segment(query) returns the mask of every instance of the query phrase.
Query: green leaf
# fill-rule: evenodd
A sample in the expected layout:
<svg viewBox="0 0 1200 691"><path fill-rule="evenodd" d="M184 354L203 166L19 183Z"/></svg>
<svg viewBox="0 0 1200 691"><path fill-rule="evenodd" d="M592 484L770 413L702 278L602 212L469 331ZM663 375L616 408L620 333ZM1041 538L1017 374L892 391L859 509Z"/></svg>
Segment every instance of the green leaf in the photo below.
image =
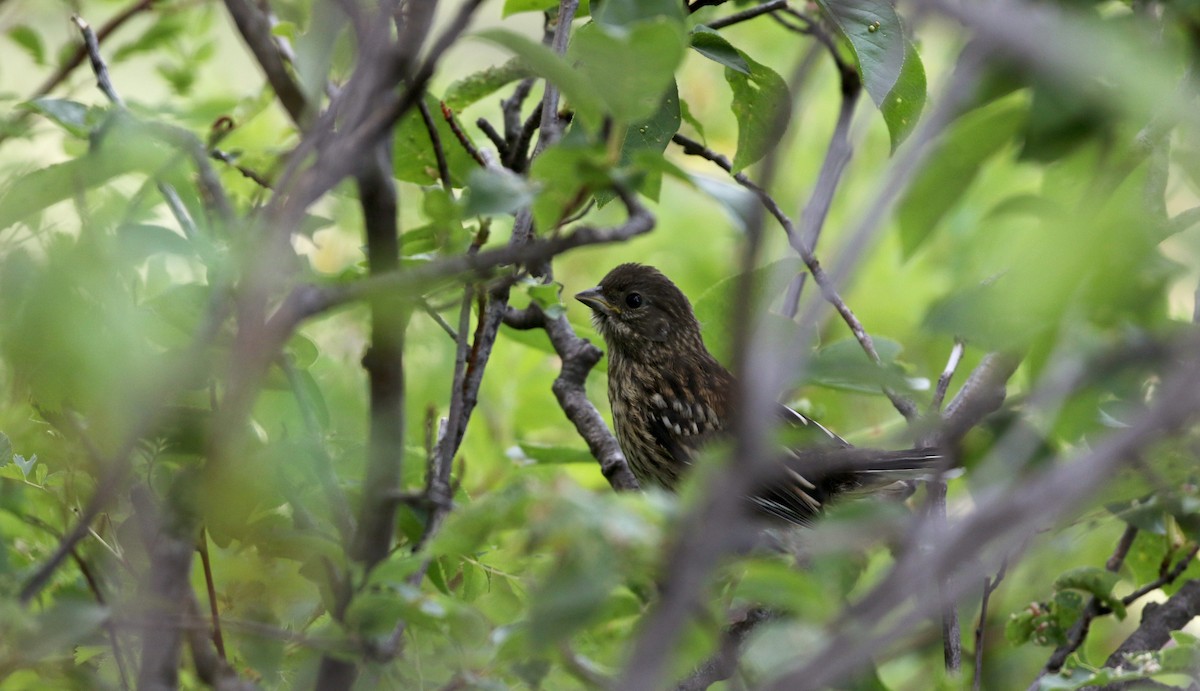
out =
<svg viewBox="0 0 1200 691"><path fill-rule="evenodd" d="M583 463L592 464L596 462L594 456L585 448L571 447L522 441L517 443L524 457L532 462L539 464L564 464Z"/></svg>
<svg viewBox="0 0 1200 691"><path fill-rule="evenodd" d="M506 169L498 168L474 168L468 175L466 194L462 202L464 216L491 215L514 212L528 205L535 198L535 190L526 179Z"/></svg>
<svg viewBox="0 0 1200 691"><path fill-rule="evenodd" d="M570 102L570 106L581 121L592 127L599 126L604 106L603 101L584 77L572 68L568 62L545 46L511 31L499 29L489 29L475 34L478 38L499 45L516 55L530 71L556 85Z"/></svg>
<svg viewBox="0 0 1200 691"><path fill-rule="evenodd" d="M789 564L774 560L758 559L746 564L745 572L740 575L733 592L735 597L747 603L781 609L787 612L810 617L823 617L833 614L836 609L837 598L825 587L819 577L804 573Z"/></svg>
<svg viewBox="0 0 1200 691"><path fill-rule="evenodd" d="M189 28L188 19L186 13L155 13L155 20L139 37L118 47L111 55L110 62L117 63L136 54L158 50L166 44L183 35Z"/></svg>
<svg viewBox="0 0 1200 691"><path fill-rule="evenodd" d="M542 283L534 282L526 285L526 292L532 302L538 305L549 318L556 319L565 313L565 308L561 301L560 297L562 286L557 283Z"/></svg>
<svg viewBox="0 0 1200 691"><path fill-rule="evenodd" d="M665 93L673 84L675 71L684 57L685 36L681 24L664 19L638 22L630 28L615 30L598 23L585 25L575 33L568 54L578 66L578 71L588 83L588 87L606 103L607 109L619 123L634 123L649 118L659 109Z"/></svg>
<svg viewBox="0 0 1200 691"><path fill-rule="evenodd" d="M702 55L730 69L747 76L751 76L751 70L741 52L732 46L727 40L714 30L704 25L697 25L690 34L690 47Z"/></svg>
<svg viewBox="0 0 1200 691"><path fill-rule="evenodd" d="M518 59L514 58L501 65L492 66L456 81L446 89L443 100L452 111L459 111L489 95L511 82L530 76L530 71Z"/></svg>
<svg viewBox="0 0 1200 691"><path fill-rule="evenodd" d="M883 364L877 365L871 361L856 339L850 338L834 342L819 349L814 355L808 371L808 376L813 383L830 388L872 394L881 394L884 386L901 391L910 388L903 368L894 361L903 349L899 343L889 339L876 337L872 340Z"/></svg>
<svg viewBox="0 0 1200 691"><path fill-rule="evenodd" d="M194 256L194 249L187 239L177 232L160 225L131 223L120 226L117 230L118 246L125 258L134 263L138 263L155 254L163 253L184 256Z"/></svg>
<svg viewBox="0 0 1200 691"><path fill-rule="evenodd" d="M971 112L957 120L936 146L927 163L908 188L898 206L901 245L905 257L911 257L928 238L948 211L959 201L978 175L983 163L1010 142L1022 125L1026 109L1023 97L1003 99Z"/></svg>
<svg viewBox="0 0 1200 691"><path fill-rule="evenodd" d="M697 318L704 328L703 334L707 348L721 360L731 355L731 341L726 326L732 312L736 288L743 275L739 274L720 280L696 299L693 306ZM791 257L755 269L750 272L756 304L765 304L769 297L780 294L780 284L784 279L804 270L803 263L799 258ZM795 334L796 328L795 323L777 314L768 313L766 317L770 325L786 334Z"/></svg>
<svg viewBox="0 0 1200 691"><path fill-rule="evenodd" d="M738 230L746 232L760 202L754 194L740 185L728 182L728 178L717 179L703 175L693 175L689 177L693 184L708 195L722 207L730 221L734 223Z"/></svg>
<svg viewBox="0 0 1200 691"><path fill-rule="evenodd" d="M30 26L22 24L13 27L7 31L8 37L28 54L37 66L44 66L46 56L44 44L39 33Z"/></svg>
<svg viewBox="0 0 1200 691"><path fill-rule="evenodd" d="M502 17L506 18L515 14L535 11L540 12L556 8L559 4L558 0L506 0L502 12Z"/></svg>
<svg viewBox="0 0 1200 691"><path fill-rule="evenodd" d="M420 113L414 109L401 120L396 129L393 147L393 164L394 174L398 179L424 185L431 185L439 182L438 162L429 132ZM471 171L480 166L464 148L442 115L440 103L432 96L426 95L425 103L431 113L441 146L446 158L452 186L462 187Z"/></svg>
<svg viewBox="0 0 1200 691"><path fill-rule="evenodd" d="M906 56L906 40L900 19L890 0L817 0L819 5L849 43L858 64L858 70L865 89L877 105L882 107L901 77Z"/></svg>
<svg viewBox="0 0 1200 691"><path fill-rule="evenodd" d="M900 76L893 87L879 107L889 131L892 152L894 152L915 127L925 104L926 96L926 76L922 61L911 41L905 41L905 56Z"/></svg>
<svg viewBox="0 0 1200 691"><path fill-rule="evenodd" d="M857 62L858 72L865 89L880 110L888 127L893 152L913 129L923 107L926 96L926 80L922 61L913 44L909 41L899 16L889 0L817 0L820 6L849 44Z"/></svg>
<svg viewBox="0 0 1200 691"><path fill-rule="evenodd" d="M61 127L72 135L79 138L86 138L89 134L102 120L108 110L65 99L58 99L42 97L18 106L42 115Z"/></svg>
<svg viewBox="0 0 1200 691"><path fill-rule="evenodd" d="M1034 620L1034 614L1027 609L1011 615L1005 627L1005 636L1007 641L1015 646L1024 644L1029 641L1033 634L1035 625Z"/></svg>
<svg viewBox="0 0 1200 691"><path fill-rule="evenodd" d="M30 470L32 470L38 459L36 454L33 455L28 459L19 454L13 454L12 458L13 462L17 465L24 477L28 479Z"/></svg>
<svg viewBox="0 0 1200 691"><path fill-rule="evenodd" d="M119 137L120 141L106 141L117 137L110 136L86 155L16 177L0 194L0 229L5 228L53 204L70 198L81 191L98 186L117 176L133 172L160 173L166 164L178 156L173 152L144 137Z"/></svg>
<svg viewBox="0 0 1200 691"><path fill-rule="evenodd" d="M699 135L703 144L705 138L705 129L703 125L691 112L687 102L681 99L680 103L682 119L690 125Z"/></svg>
<svg viewBox="0 0 1200 691"><path fill-rule="evenodd" d="M637 189L651 199L657 202L661 188L663 166L668 165L662 155L681 124L680 101L676 84L672 81L661 102L658 110L647 119L633 124L626 128L619 155L619 166L624 167L632 165L643 176ZM596 193L597 205L601 207L617 197L613 191L606 189Z"/></svg>
<svg viewBox="0 0 1200 691"><path fill-rule="evenodd" d="M529 632L532 645L537 648L565 639L572 633L592 621L601 611L616 583L616 565L612 559L603 558L606 552L602 547L594 550L568 550L559 556L550 573L531 596L529 612L530 625Z"/></svg>
<svg viewBox="0 0 1200 691"><path fill-rule="evenodd" d="M1093 566L1077 567L1064 573L1055 578L1054 584L1055 590L1065 590L1069 589L1080 590L1091 594L1115 612L1118 619L1123 619L1125 615L1125 608L1120 599L1113 596L1112 589L1119 580L1118 574Z"/></svg>
<svg viewBox="0 0 1200 691"><path fill-rule="evenodd" d="M684 20L683 3L673 0L605 0L592 7L592 16L596 23L615 28L625 28L648 20L667 19L681 25Z"/></svg>
<svg viewBox="0 0 1200 691"><path fill-rule="evenodd" d="M738 51L750 70L748 75L727 67L725 71L725 77L733 92L731 107L738 125L738 145L733 161L734 173L738 172L762 158L779 140L791 113L791 100L785 81L773 70L754 61L745 54Z"/></svg>
<svg viewBox="0 0 1200 691"><path fill-rule="evenodd" d="M13 449L11 441L7 435L0 431L0 468L12 461L12 453Z"/></svg>
<svg viewBox="0 0 1200 691"><path fill-rule="evenodd" d="M604 150L597 146L571 146L563 143L547 150L533 162L529 176L541 186L532 208L536 227L543 233L553 229L580 206L594 191L607 187L609 164Z"/></svg>

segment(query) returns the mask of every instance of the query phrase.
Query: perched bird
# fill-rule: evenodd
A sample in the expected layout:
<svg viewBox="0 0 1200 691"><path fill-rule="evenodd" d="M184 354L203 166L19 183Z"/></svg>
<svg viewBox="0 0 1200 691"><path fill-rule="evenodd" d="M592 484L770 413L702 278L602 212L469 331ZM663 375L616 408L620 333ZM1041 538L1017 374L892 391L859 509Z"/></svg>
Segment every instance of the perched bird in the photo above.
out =
<svg viewBox="0 0 1200 691"><path fill-rule="evenodd" d="M608 348L608 392L617 439L638 481L674 490L703 445L727 433L732 423L731 397L737 385L733 376L707 351L691 304L679 288L654 267L632 263L617 266L595 287L574 296L592 310L592 319ZM799 524L807 524L837 495L889 485L902 478L928 472L940 463L936 451L915 449L895 452L852 451L848 442L816 422L781 404L776 405L782 423L809 431L803 446L840 450L834 455L862 457L853 469L823 473L811 482L793 467L781 467L776 481L767 484L749 498L758 511Z"/></svg>

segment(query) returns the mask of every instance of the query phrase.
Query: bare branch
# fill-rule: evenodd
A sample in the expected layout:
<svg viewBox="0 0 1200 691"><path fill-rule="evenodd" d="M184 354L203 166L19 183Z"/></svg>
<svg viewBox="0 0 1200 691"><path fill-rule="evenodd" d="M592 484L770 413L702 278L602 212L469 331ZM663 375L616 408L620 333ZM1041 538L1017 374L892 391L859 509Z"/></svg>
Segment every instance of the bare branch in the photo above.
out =
<svg viewBox="0 0 1200 691"><path fill-rule="evenodd" d="M269 19L247 0L224 0L225 5L243 39L263 70L269 84L293 122L303 130L310 124L316 111L309 103L299 84L290 73L273 38Z"/></svg>
<svg viewBox="0 0 1200 691"><path fill-rule="evenodd" d="M929 406L930 412L939 412L949 387L950 382L957 370L965 349L965 342L960 338L956 338L945 367L937 382L934 394Z"/></svg>
<svg viewBox="0 0 1200 691"><path fill-rule="evenodd" d="M1004 560L993 578L984 577L982 597L980 607L980 613L974 636L975 660L974 675L972 685L973 691L980 691L982 682L982 670L983 666L985 637L989 601L991 596L999 586L1006 574L1008 562Z"/></svg>
<svg viewBox="0 0 1200 691"><path fill-rule="evenodd" d="M523 329L544 328L562 362L560 373L553 385L553 390L561 407L600 464L601 472L615 490L636 490L639 486L629 467L619 445L598 411L587 397L585 387L586 377L602 356L602 351L576 334L564 316L550 319L534 304L522 312L510 309L504 314L504 323L512 328Z"/></svg>
<svg viewBox="0 0 1200 691"><path fill-rule="evenodd" d="M719 19L706 23L708 27L715 30L719 30L723 28L755 18L764 14L771 13L788 6L788 0L770 0L770 1Z"/></svg>

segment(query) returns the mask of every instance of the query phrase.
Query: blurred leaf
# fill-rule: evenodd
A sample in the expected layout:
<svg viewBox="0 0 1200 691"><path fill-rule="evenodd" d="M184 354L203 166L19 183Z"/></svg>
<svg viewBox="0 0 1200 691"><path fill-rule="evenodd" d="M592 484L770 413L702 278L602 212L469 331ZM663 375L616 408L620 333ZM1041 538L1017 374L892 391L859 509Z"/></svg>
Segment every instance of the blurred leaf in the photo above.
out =
<svg viewBox="0 0 1200 691"><path fill-rule="evenodd" d="M548 48L514 32L500 29L489 29L476 34L479 38L501 46L516 55L531 71L555 84L570 102L578 118L583 122L594 127L600 123L600 114L604 110L603 101L584 77L573 69L568 62Z"/></svg>
<svg viewBox="0 0 1200 691"><path fill-rule="evenodd" d="M602 3L598 2L592 9L592 15L595 22L609 27L624 28L649 20L667 19L681 24L684 19L683 5L675 0L604 0Z"/></svg>
<svg viewBox="0 0 1200 691"><path fill-rule="evenodd" d="M593 192L607 187L609 183L609 163L603 149L598 146L577 146L564 142L547 150L534 161L530 171L530 178L541 186L533 205L534 224L540 232L549 232L582 206Z"/></svg>
<svg viewBox="0 0 1200 691"><path fill-rule="evenodd" d="M585 25L575 32L568 53L569 58L577 63L578 71L588 83L588 87L606 103L607 109L618 122L630 124L645 120L659 111L665 94L672 87L675 71L683 59L685 39L681 24L663 19L636 22L630 27L619 30L607 28L599 23Z"/></svg>
<svg viewBox="0 0 1200 691"><path fill-rule="evenodd" d="M1084 142L1107 136L1106 127L1113 117L1109 103L1113 100L1101 92L1103 87L1090 81L1081 88L1063 89L1060 83L1038 80L1034 82L1027 120L1023 124L1023 144L1020 155L1021 159L1048 162L1059 159Z"/></svg>
<svg viewBox="0 0 1200 691"><path fill-rule="evenodd" d="M526 179L505 168L475 168L470 171L467 181L467 192L463 203L463 216L490 215L515 212L526 206L534 199L535 191Z"/></svg>
<svg viewBox="0 0 1200 691"><path fill-rule="evenodd" d="M626 128L619 155L619 166L624 167L633 165L637 170L646 173L639 186L640 191L654 201L658 201L663 168L670 165L662 156L681 123L680 102L676 85L672 82L663 97L658 110L647 119L633 124ZM616 198L616 194L610 190L601 190L596 193L597 204L601 207Z"/></svg>
<svg viewBox="0 0 1200 691"><path fill-rule="evenodd" d="M348 24L347 14L330 3L319 2L311 5L313 15L305 31L298 36L294 44L294 68L301 89L311 103L320 103L323 97L326 84L330 78L338 40Z"/></svg>
<svg viewBox="0 0 1200 691"><path fill-rule="evenodd" d="M731 109L738 124L738 145L732 164L735 173L759 160L779 142L790 117L791 101L786 83L775 71L751 59L745 53L738 51L749 70L749 75L728 67L725 70L725 78L733 92Z"/></svg>
<svg viewBox="0 0 1200 691"><path fill-rule="evenodd" d="M959 118L938 143L928 162L917 175L899 202L898 211L901 244L905 257L911 257L928 238L948 211L959 202L976 177L983 163L1010 142L1021 126L1025 109L1024 100L1019 98L1001 100Z"/></svg>
<svg viewBox="0 0 1200 691"><path fill-rule="evenodd" d="M41 36L35 29L27 25L21 24L11 28L6 32L9 39L27 53L36 65L41 66L45 64L46 53Z"/></svg>
<svg viewBox="0 0 1200 691"><path fill-rule="evenodd" d="M540 12L552 9L559 6L558 0L505 0L502 13L502 17L508 17L515 14L534 11Z"/></svg>
<svg viewBox="0 0 1200 691"><path fill-rule="evenodd" d="M693 303L695 313L703 328L703 336L708 349L719 359L727 359L731 353L730 335L725 327L728 323L734 306L734 298L737 285L743 276L739 274L721 280L700 295ZM802 259L791 257L755 269L750 272L754 287L755 304L763 305L769 297L779 294L777 283L787 276L793 276L804 269ZM788 334L794 334L797 326L787 318L768 312L765 316L771 325Z"/></svg>
<svg viewBox="0 0 1200 691"><path fill-rule="evenodd" d="M740 51L733 47L727 40L714 30L702 25L695 26L689 35L690 47L706 57L732 70L748 77L752 74L750 68Z"/></svg>
<svg viewBox="0 0 1200 691"><path fill-rule="evenodd" d="M531 76L529 70L523 66L518 59L514 58L502 64L490 67L453 82L446 90L442 101L452 110L457 112L493 93L509 83Z"/></svg>
<svg viewBox="0 0 1200 691"><path fill-rule="evenodd" d="M898 342L877 336L872 339L883 365L878 365L871 361L856 338L848 338L823 346L816 351L808 368L808 377L812 383L835 389L871 394L882 395L882 386L897 390L906 390L910 388L903 368L895 362L903 348Z"/></svg>
<svg viewBox="0 0 1200 691"><path fill-rule="evenodd" d="M526 458L539 464L595 463L595 457L585 448L563 446L524 441L520 441L519 448Z"/></svg>
<svg viewBox="0 0 1200 691"><path fill-rule="evenodd" d="M807 617L824 617L836 612L837 598L822 586L819 579L798 570L793 566L776 560L757 559L746 564L744 572L738 576L733 592L735 597L748 604L764 606Z"/></svg>
<svg viewBox="0 0 1200 691"><path fill-rule="evenodd" d="M159 225L133 223L120 226L117 230L118 246L124 257L132 263L137 264L154 254L163 253L184 256L195 256L194 249L189 241L179 233Z"/></svg>
<svg viewBox="0 0 1200 691"><path fill-rule="evenodd" d="M5 228L53 204L70 198L77 193L103 184L120 175L140 171L149 175L158 174L166 164L176 158L175 153L142 136L115 136L111 134L86 155L16 177L0 192L0 230Z"/></svg>
<svg viewBox="0 0 1200 691"><path fill-rule="evenodd" d="M1090 593L1108 607L1113 610L1118 619L1123 619L1125 615L1125 608L1122 602L1111 593L1113 588L1119 580L1118 574L1094 566L1085 566L1076 568L1063 573L1055 579L1054 586L1057 590L1075 589Z"/></svg>
<svg viewBox="0 0 1200 691"><path fill-rule="evenodd" d="M618 580L613 560L606 558L606 551L600 544L588 549L568 549L555 560L548 575L532 593L529 611L530 626L529 631L531 644L537 649L568 638L572 633L589 624L601 610Z"/></svg>
<svg viewBox="0 0 1200 691"><path fill-rule="evenodd" d="M692 182L721 206L730 221L734 223L738 230L746 232L750 222L755 218L756 209L761 203L755 194L738 184L731 182L726 178L717 179L703 175L697 174L691 176Z"/></svg>
<svg viewBox="0 0 1200 691"><path fill-rule="evenodd" d="M38 459L36 454L32 455L28 460L23 456L19 454L13 454L12 460L20 470L23 476L28 479L30 471L32 470Z"/></svg>
<svg viewBox="0 0 1200 691"><path fill-rule="evenodd" d="M140 36L133 40L123 44L111 53L110 62L115 64L123 61L127 58L142 53L161 50L167 44L184 35L189 29L187 13L154 13L154 20Z"/></svg>
<svg viewBox="0 0 1200 691"><path fill-rule="evenodd" d="M7 435L0 431L0 468L14 460L13 459L13 449L11 441Z"/></svg>

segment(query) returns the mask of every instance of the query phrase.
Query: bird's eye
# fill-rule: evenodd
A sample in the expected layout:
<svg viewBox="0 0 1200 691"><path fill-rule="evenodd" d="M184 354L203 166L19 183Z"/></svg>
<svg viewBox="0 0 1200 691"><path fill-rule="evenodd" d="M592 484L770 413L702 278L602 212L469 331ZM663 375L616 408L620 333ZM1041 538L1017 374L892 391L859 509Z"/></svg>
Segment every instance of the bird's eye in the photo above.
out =
<svg viewBox="0 0 1200 691"><path fill-rule="evenodd" d="M633 291L626 296L625 301L627 306L634 309L639 308L642 304L642 298L640 294Z"/></svg>

